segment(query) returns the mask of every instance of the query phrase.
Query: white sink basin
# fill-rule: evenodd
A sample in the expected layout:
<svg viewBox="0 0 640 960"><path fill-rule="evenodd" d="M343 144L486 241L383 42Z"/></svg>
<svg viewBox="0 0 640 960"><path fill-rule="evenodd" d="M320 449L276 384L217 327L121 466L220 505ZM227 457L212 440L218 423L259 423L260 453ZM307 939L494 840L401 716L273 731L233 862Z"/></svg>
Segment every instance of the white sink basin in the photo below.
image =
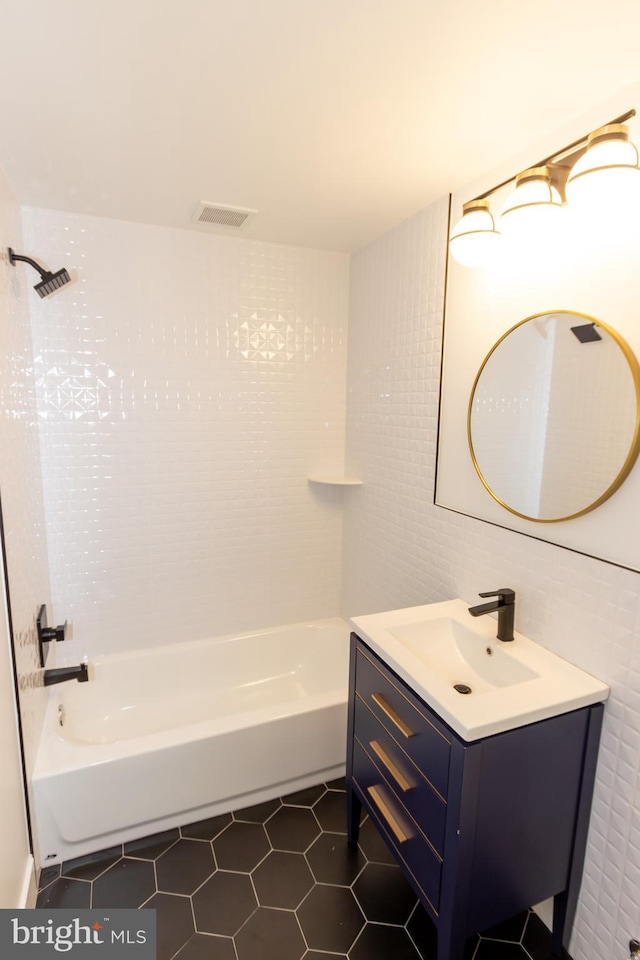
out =
<svg viewBox="0 0 640 960"><path fill-rule="evenodd" d="M355 618L351 621L354 631L464 739L470 741L606 700L609 690L607 685L518 633L512 643L496 640L496 618L491 614L472 619L464 600L449 601Z"/></svg>
<svg viewBox="0 0 640 960"><path fill-rule="evenodd" d="M476 631L449 616L390 627L389 632L441 679L453 686L457 684L469 687L471 693L481 693L500 687L510 686L537 678L539 674L500 648L499 642L485 643Z"/></svg>

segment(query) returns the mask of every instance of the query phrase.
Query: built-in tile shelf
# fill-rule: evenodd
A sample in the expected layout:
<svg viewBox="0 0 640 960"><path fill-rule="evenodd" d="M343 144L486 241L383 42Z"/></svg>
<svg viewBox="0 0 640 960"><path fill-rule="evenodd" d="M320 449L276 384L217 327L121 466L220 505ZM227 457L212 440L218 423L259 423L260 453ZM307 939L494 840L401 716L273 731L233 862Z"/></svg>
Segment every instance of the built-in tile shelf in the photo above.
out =
<svg viewBox="0 0 640 960"><path fill-rule="evenodd" d="M308 478L309 482L319 484L339 486L355 486L362 485L363 481L357 478L342 476L312 476Z"/></svg>

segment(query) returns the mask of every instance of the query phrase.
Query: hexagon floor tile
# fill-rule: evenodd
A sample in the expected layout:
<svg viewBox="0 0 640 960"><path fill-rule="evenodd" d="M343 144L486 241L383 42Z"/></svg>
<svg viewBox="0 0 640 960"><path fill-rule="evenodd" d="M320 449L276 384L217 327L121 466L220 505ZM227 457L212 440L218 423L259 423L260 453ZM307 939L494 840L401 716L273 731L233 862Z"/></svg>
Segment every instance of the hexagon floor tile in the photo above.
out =
<svg viewBox="0 0 640 960"><path fill-rule="evenodd" d="M199 932L229 936L235 935L258 907L250 877L244 874L218 871L196 893L192 898L196 927Z"/></svg>
<svg viewBox="0 0 640 960"><path fill-rule="evenodd" d="M315 883L307 862L302 854L272 850L262 862L252 873L253 884L261 906L295 910L300 904Z"/></svg>
<svg viewBox="0 0 640 960"><path fill-rule="evenodd" d="M213 846L217 863L220 869L250 873L267 855L271 848L262 824L232 821L225 829L213 842Z"/></svg>
<svg viewBox="0 0 640 960"><path fill-rule="evenodd" d="M357 850L348 847L345 834L346 808L343 778L314 786L275 800L130 842L41 871L37 906L45 908L120 907L156 909L158 933L157 960L385 960L436 960L436 931L370 820L363 821ZM550 934L538 916L530 910L468 941L464 960L550 960Z"/></svg>
<svg viewBox="0 0 640 960"><path fill-rule="evenodd" d="M215 871L216 867L210 843L183 838L178 841L156 859L156 875L158 892L192 895Z"/></svg>

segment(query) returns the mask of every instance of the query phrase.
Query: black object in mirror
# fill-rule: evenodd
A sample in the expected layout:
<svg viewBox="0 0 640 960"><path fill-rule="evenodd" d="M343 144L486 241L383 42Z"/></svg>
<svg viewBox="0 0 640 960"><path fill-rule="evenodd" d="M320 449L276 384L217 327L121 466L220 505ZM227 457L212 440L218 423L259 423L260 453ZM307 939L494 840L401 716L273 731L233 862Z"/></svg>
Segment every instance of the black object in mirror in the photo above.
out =
<svg viewBox="0 0 640 960"><path fill-rule="evenodd" d="M573 327L570 328L572 333L574 334L581 343L597 342L603 340L597 329L595 323L589 323Z"/></svg>

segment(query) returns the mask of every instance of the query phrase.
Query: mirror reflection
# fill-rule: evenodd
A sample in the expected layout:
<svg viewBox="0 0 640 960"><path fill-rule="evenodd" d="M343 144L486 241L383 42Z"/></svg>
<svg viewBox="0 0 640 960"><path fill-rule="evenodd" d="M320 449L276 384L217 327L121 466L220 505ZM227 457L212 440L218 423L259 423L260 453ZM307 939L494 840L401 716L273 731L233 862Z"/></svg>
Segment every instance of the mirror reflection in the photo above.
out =
<svg viewBox="0 0 640 960"><path fill-rule="evenodd" d="M628 474L639 452L640 366L627 344L611 327L586 315L567 312L538 314L518 323L497 342L480 367L471 395L468 416L469 442L474 465L488 492L505 508L527 519L548 522L570 519L595 508L615 492Z"/></svg>

